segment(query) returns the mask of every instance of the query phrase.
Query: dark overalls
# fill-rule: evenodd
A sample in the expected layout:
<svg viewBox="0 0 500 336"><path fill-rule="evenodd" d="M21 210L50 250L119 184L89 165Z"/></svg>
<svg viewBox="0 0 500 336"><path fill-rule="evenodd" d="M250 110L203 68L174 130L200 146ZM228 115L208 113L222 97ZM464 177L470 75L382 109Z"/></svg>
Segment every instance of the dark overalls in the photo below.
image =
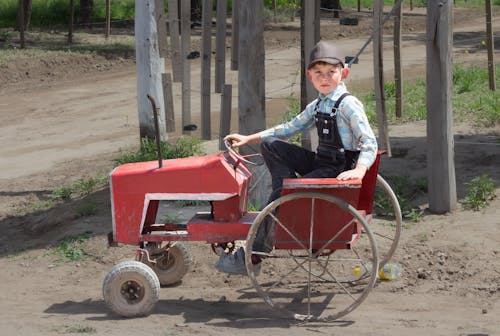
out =
<svg viewBox="0 0 500 336"><path fill-rule="evenodd" d="M354 169L360 151L349 151L345 150L340 137L337 125L337 110L341 102L350 93L344 93L336 102L330 113L319 113L319 99L314 109L315 123L317 129L319 142L316 153L301 147L273 137L264 138L261 147L261 153L272 177L272 192L268 200L268 204L280 197L284 178L296 178L298 173L302 178L322 178L335 177L344 170ZM258 229L253 248L254 251L268 252L272 250L274 240L275 222L267 218Z"/></svg>

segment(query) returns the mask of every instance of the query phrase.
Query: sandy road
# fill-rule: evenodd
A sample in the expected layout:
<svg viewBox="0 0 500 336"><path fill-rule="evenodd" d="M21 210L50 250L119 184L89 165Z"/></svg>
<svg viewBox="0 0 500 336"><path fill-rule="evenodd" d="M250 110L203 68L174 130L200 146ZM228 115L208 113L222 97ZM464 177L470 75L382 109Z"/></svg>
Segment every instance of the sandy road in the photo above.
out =
<svg viewBox="0 0 500 336"><path fill-rule="evenodd" d="M499 199L481 213L462 211L445 216L427 216L417 225L407 223L396 259L405 264L405 276L398 281L380 283L363 304L345 318L330 324L300 324L278 318L273 310L261 302L253 304L244 298L241 291L250 286L247 278L220 275L213 268L214 256L206 245L194 245L191 250L195 258L194 270L184 279L181 286L161 289L161 299L150 316L136 319L121 319L109 313L102 299L102 279L114 263L133 257L133 247L106 249L105 235L96 235L89 243L90 258L80 263L60 263L45 247L68 233L90 229L97 233L108 232L111 220L107 190L95 195L105 209L95 217L73 219L63 208L28 216L10 207L10 198L17 197L16 203L37 201L37 193L88 174L92 176L101 168L108 169L110 161L119 149L137 145L138 136L135 71L132 63L108 72L78 73L78 79L53 83L27 81L21 86L0 86L0 202L2 212L0 246L16 249L13 237L35 246L20 253L0 257L0 281L4 295L0 303L0 334L33 335L68 334L91 327L99 335L128 335L132 334L165 335L301 335L496 335L500 329L500 306L498 285ZM296 90L299 48L292 46L281 50L270 50L267 54L266 92L268 112L283 109L283 98ZM421 166L425 151L421 146L426 129L419 123L404 128L397 136L410 140L406 145L411 155L395 168L412 173ZM404 45L406 73L424 71L425 35L416 33L406 37ZM368 83L373 70L369 47L353 69L349 85ZM42 218L56 222L68 220L41 236L29 236L22 230L25 225ZM355 53L366 40L341 40L348 53ZM416 277L418 267L434 272L427 280ZM389 42L386 53L386 72L390 75L392 64ZM199 109L198 89L193 87L193 113ZM463 28L464 32L480 32L484 24L479 17L475 28ZM456 163L477 165L478 157L472 156ZM179 88L174 85L175 109L179 111ZM192 78L199 78L200 73L194 62ZM229 72L227 78L236 84L235 73ZM216 111L219 98L214 94L212 101ZM444 253L447 258L442 266L438 257ZM457 52L463 57L464 46L457 46ZM485 59L482 52L475 60ZM5 213L17 215L8 218Z"/></svg>
<svg viewBox="0 0 500 336"><path fill-rule="evenodd" d="M131 64L116 71L92 74L82 73L80 78L70 81L57 82L49 86L37 85L30 87L7 86L0 90L0 123L1 127L0 140L1 145L0 152L0 179L14 178L35 174L52 169L56 165L74 159L90 157L100 154L113 153L121 149L136 145L139 135L136 96L135 66ZM266 106L268 115L280 114L284 105L283 98L298 94L299 86L299 59L300 55L298 46L291 46L286 49L269 50L266 55ZM408 74L422 72L425 61L425 48L422 34L415 34L406 38L403 47L404 66ZM360 84L367 85L373 73L372 51L370 45L361 56L359 63L354 65L349 80L349 85ZM191 93L193 122L199 123L200 99L199 81L194 80ZM348 55L354 55L364 43L363 39L339 41ZM180 124L181 98L180 83L174 83L174 107L178 126ZM393 67L390 43L386 43L385 58L385 71L389 77ZM227 71L227 82L233 84L233 102L237 100L237 72ZM195 60L192 66L192 79L201 78L199 60ZM220 95L212 94L212 110L217 114L220 108ZM217 138L218 117L212 118L212 127L213 137ZM233 129L236 130L237 112L233 109Z"/></svg>

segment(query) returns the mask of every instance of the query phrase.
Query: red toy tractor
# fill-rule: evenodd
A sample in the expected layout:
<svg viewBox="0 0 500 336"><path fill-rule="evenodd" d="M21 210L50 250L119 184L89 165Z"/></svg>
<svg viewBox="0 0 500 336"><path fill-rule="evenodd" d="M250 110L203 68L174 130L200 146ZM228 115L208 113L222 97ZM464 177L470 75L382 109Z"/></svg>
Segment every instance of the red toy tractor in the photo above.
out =
<svg viewBox="0 0 500 336"><path fill-rule="evenodd" d="M247 211L248 193L252 175L247 166L251 162L226 144L227 150L218 154L170 160L125 164L114 169L109 177L112 200L113 228L111 242L138 245L136 260L123 262L115 266L105 277L103 287L104 300L114 313L129 317L149 314L159 298L160 285L177 283L187 274L190 258L185 242L194 241L208 242L216 253L230 253L236 241L245 241L247 273L254 287L267 303L301 320L333 320L350 312L364 300L377 280L377 270L391 259L399 240L402 218L397 198L387 183L377 174L380 155L363 180L340 181L333 178L323 179L285 179L282 196L259 212ZM186 222L159 222L157 214L160 202L176 200L208 201L211 207L210 211L198 213ZM258 227L268 215L276 222L275 243L273 251L263 255L260 274L251 262L252 247ZM382 195L394 210L395 220L380 222L372 218L376 189L381 189ZM375 234L381 238L376 242Z"/></svg>

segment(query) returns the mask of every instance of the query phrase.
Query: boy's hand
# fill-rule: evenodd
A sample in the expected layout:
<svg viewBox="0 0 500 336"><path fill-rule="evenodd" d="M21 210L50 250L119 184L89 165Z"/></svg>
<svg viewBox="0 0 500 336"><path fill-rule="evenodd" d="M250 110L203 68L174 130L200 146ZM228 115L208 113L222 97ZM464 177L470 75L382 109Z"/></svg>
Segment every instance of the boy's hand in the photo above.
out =
<svg viewBox="0 0 500 336"><path fill-rule="evenodd" d="M243 135L235 133L236 134L230 134L225 137L224 140L230 142L232 147L238 147L249 144L253 143L260 142L260 137L258 133L250 135Z"/></svg>
<svg viewBox="0 0 500 336"><path fill-rule="evenodd" d="M239 134L230 134L225 137L224 140L229 142L230 143L232 147L239 147L245 145L248 141L248 136L243 135Z"/></svg>
<svg viewBox="0 0 500 336"><path fill-rule="evenodd" d="M362 179L367 171L367 167L361 164L358 164L355 169L345 171L339 174L336 178L339 180L358 179L356 178Z"/></svg>

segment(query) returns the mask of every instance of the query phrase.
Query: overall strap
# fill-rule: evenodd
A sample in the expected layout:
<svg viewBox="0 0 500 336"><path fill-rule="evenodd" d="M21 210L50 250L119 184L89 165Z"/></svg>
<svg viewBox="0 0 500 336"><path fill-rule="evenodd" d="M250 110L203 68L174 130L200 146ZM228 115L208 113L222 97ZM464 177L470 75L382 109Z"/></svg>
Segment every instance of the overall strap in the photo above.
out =
<svg viewBox="0 0 500 336"><path fill-rule="evenodd" d="M345 92L338 98L336 102L332 108L332 113L336 114L337 111L340 105L340 104L344 98L352 94L348 93L350 92Z"/></svg>
<svg viewBox="0 0 500 336"><path fill-rule="evenodd" d="M343 99L348 96L351 95L349 92L345 92L338 98L336 102L332 108L331 112L334 116L335 115L338 108ZM316 115L319 111L319 106L322 100L318 99L314 107L313 111L313 115Z"/></svg>
<svg viewBox="0 0 500 336"><path fill-rule="evenodd" d="M351 95L349 92L346 92L340 96L332 108L332 114L335 116L334 125L336 129L336 133L335 131L336 136L336 140L339 145L343 148L343 144L338 130L337 119L336 114L337 116L337 111L343 99L348 96Z"/></svg>

